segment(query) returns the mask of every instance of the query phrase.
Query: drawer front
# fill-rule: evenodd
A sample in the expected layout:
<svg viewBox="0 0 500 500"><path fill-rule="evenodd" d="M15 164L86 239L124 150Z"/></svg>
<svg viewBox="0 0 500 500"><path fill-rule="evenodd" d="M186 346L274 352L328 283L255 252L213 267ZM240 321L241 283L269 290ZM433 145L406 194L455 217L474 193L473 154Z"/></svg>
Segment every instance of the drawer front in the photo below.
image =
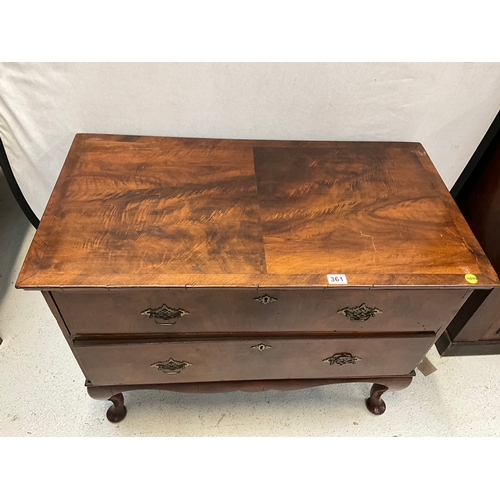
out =
<svg viewBox="0 0 500 500"><path fill-rule="evenodd" d="M74 347L75 354L85 375L92 385L152 384L241 380L362 377L400 375L407 374L416 367L436 338L431 334L416 334L405 336L378 336L350 338L285 339L273 337L242 340L196 341L135 344L114 344Z"/></svg>
<svg viewBox="0 0 500 500"><path fill-rule="evenodd" d="M86 292L53 292L54 299L71 334L112 333L118 334L216 332L401 332L436 331L448 322L462 304L467 293L465 289L397 290L363 289L351 290L328 289L318 290L291 290L169 289Z"/></svg>

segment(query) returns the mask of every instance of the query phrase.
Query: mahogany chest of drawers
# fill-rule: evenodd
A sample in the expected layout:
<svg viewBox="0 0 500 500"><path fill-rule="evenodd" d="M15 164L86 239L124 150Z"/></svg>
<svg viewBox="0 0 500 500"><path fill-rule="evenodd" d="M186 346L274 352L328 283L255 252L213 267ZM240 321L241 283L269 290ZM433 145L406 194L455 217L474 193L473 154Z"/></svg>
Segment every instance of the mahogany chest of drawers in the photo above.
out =
<svg viewBox="0 0 500 500"><path fill-rule="evenodd" d="M85 376L88 392L93 398L111 400L107 419L118 422L126 415L122 392L150 388L192 392L239 390L294 389L343 382L374 382L366 407L375 414L384 413L383 391L407 387L423 356L458 313L470 310L476 293L486 293L499 285L497 276L457 208L422 146L417 143L381 143L219 140L77 134L18 277L17 288L41 290L59 324Z"/></svg>

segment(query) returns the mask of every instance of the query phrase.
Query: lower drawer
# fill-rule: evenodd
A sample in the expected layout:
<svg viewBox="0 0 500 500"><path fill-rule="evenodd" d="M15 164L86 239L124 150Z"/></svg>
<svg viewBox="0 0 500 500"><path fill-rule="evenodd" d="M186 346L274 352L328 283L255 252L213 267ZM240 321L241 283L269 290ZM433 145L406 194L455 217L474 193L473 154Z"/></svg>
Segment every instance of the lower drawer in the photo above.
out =
<svg viewBox="0 0 500 500"><path fill-rule="evenodd" d="M73 347L75 354L86 377L92 385L157 384L168 383L276 379L364 377L408 374L417 366L435 340L435 334L420 333L412 335L394 335L347 338L343 337L292 339L272 337L253 339L198 341L177 341L146 343L93 345Z"/></svg>

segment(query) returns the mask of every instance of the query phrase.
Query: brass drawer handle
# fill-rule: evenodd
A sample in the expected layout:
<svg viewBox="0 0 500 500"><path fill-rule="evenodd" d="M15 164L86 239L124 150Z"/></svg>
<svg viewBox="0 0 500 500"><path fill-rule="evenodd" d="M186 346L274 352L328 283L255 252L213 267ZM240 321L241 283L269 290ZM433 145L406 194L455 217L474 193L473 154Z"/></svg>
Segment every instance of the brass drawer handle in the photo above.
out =
<svg viewBox="0 0 500 500"><path fill-rule="evenodd" d="M378 314L382 314L381 310L375 307L370 307L363 303L361 305L354 307L346 307L337 311L340 314L342 314L349 318L352 321L366 321L371 318Z"/></svg>
<svg viewBox="0 0 500 500"><path fill-rule="evenodd" d="M169 360L163 361L159 361L154 363L149 366L156 367L160 371L162 371L167 374L178 374L184 369L188 366L192 366L192 363L185 361L178 361L171 358L167 359Z"/></svg>
<svg viewBox="0 0 500 500"><path fill-rule="evenodd" d="M350 353L344 352L342 353L337 353L328 358L324 359L323 362L327 362L331 365L337 364L340 365L350 364L354 364L362 359L362 358L353 355Z"/></svg>
<svg viewBox="0 0 500 500"><path fill-rule="evenodd" d="M156 324L163 326L171 326L175 324L177 319L190 313L185 310L172 308L164 304L157 308L149 308L141 312L141 315L145 315L152 319L154 319ZM157 320L162 320L165 322L160 322ZM167 322L173 320L173 322Z"/></svg>
<svg viewBox="0 0 500 500"><path fill-rule="evenodd" d="M267 294L264 294L264 295L254 298L254 300L263 304L268 304L276 301L279 300Z"/></svg>

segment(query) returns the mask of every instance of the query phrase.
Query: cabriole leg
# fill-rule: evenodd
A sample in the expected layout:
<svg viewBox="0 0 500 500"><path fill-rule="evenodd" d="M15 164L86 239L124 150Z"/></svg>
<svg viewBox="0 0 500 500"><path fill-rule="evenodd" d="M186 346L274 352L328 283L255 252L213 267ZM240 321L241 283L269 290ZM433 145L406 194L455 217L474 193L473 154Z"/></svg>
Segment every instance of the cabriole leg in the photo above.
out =
<svg viewBox="0 0 500 500"><path fill-rule="evenodd" d="M110 386L104 387L96 387L88 386L87 389L89 396L94 399L101 400L107 400L114 404L108 409L106 415L108 420L113 423L117 423L123 420L127 414L127 410L124 404L124 398L122 392L118 392L119 390Z"/></svg>
<svg viewBox="0 0 500 500"><path fill-rule="evenodd" d="M369 411L375 415L379 415L384 413L386 409L386 404L381 398L382 394L388 390L388 387L376 383L372 385L370 392L370 397L366 401L366 405Z"/></svg>
<svg viewBox="0 0 500 500"><path fill-rule="evenodd" d="M114 404L108 410L106 414L108 420L113 423L117 423L123 420L126 416L127 410L124 404L124 397L122 393L114 395L110 398L108 400Z"/></svg>
<svg viewBox="0 0 500 500"><path fill-rule="evenodd" d="M370 392L370 397L366 401L366 406L370 412L376 415L380 415L384 413L386 409L386 403L380 398L388 389L393 390L401 390L409 386L413 380L414 372L408 375L410 376L380 379L378 380L373 380L374 384L372 386Z"/></svg>

